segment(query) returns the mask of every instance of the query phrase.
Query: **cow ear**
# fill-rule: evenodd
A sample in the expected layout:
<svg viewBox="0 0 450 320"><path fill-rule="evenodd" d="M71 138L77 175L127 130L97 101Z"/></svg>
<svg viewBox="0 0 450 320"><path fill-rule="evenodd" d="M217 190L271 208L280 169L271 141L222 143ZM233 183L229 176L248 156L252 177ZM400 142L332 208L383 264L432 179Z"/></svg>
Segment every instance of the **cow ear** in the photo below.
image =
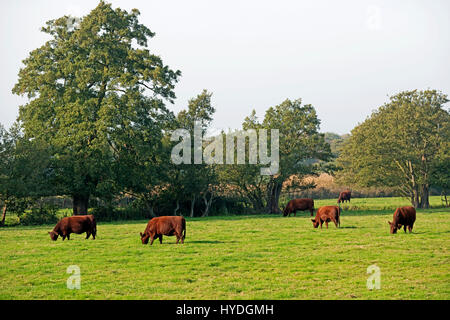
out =
<svg viewBox="0 0 450 320"><path fill-rule="evenodd" d="M315 222L315 220L313 219L310 220L313 222Z"/></svg>
<svg viewBox="0 0 450 320"><path fill-rule="evenodd" d="M141 239L143 236L143 235L141 231L140 233Z"/></svg>
<svg viewBox="0 0 450 320"><path fill-rule="evenodd" d="M389 220L388 223L390 226L392 224Z"/></svg>

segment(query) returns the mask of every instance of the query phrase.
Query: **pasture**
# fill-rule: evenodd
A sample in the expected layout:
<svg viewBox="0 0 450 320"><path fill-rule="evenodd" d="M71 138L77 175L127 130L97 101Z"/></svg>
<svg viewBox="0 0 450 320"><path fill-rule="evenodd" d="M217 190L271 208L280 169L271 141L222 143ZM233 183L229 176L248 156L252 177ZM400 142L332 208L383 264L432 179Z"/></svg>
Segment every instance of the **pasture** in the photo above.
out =
<svg viewBox="0 0 450 320"><path fill-rule="evenodd" d="M73 235L71 241L51 242L47 233L54 226L0 228L0 299L450 299L450 225L448 208L418 210L416 223L412 234L406 234L402 231L395 235L389 234L388 220L392 219L393 210L382 210L375 206L375 210L347 210L341 215L342 226L338 230L331 223L328 230L313 229L309 213L300 213L295 217L287 218L271 215L214 217L187 219L186 244L176 246L174 237L164 237L162 246L156 240L153 246L141 245L139 233L145 229L147 221L108 223L98 222L98 240L84 240L84 235ZM67 290L66 283L69 276L66 271L70 265L79 265L81 272L81 290ZM381 290L368 290L366 286L368 275L365 270L372 265L377 265L381 271ZM321 205L330 204L336 200L320 200ZM352 204L357 204L360 199L353 199Z"/></svg>

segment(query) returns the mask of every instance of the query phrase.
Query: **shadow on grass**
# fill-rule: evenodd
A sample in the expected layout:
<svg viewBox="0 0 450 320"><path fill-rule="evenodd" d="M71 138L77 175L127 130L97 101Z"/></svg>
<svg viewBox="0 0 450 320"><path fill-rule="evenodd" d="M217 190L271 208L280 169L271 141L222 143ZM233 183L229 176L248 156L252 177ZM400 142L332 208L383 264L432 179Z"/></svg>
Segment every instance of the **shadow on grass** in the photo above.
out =
<svg viewBox="0 0 450 320"><path fill-rule="evenodd" d="M420 235L424 234L433 235L439 235L446 234L450 233L450 231L434 232L427 232L421 231L417 232L413 230L411 234L408 230L406 233L402 230L401 232L399 231L397 231L397 234L412 235Z"/></svg>
<svg viewBox="0 0 450 320"><path fill-rule="evenodd" d="M206 240L200 240L190 241L186 239L185 242L185 244L216 244L233 243L237 241L224 241ZM176 242L163 242L162 246L163 245L176 245ZM159 242L157 244L156 242L152 245L160 245ZM182 245L180 242L178 245Z"/></svg>
<svg viewBox="0 0 450 320"><path fill-rule="evenodd" d="M216 244L231 243L229 242L222 241L208 240L197 240L195 241L189 241L189 243L198 244ZM232 240L231 242L233 242Z"/></svg>

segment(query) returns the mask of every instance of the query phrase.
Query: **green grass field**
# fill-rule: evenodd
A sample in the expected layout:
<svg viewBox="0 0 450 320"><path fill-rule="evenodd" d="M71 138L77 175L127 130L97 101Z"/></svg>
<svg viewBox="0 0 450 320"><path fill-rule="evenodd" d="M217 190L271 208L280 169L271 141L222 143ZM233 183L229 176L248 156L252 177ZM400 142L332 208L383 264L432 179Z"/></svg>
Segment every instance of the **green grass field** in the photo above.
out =
<svg viewBox="0 0 450 320"><path fill-rule="evenodd" d="M389 234L388 220L392 219L393 210L344 211L341 218L342 224L339 230L331 223L328 230L313 229L309 215L302 213L290 218L275 216L244 216L214 217L203 219L187 219L187 237L184 245L175 245L175 237L164 237L163 246L156 241L153 246L143 246L138 235L145 228L147 221L112 223L98 223L98 240L84 240L84 235L72 235L73 240L52 242L47 234L54 226L26 227L12 227L0 229L0 299L450 299L450 209L438 208L418 211L417 220L412 234ZM65 272L70 265L79 265L81 272L81 290L67 290L66 282L70 275ZM367 290L367 268L375 264L381 269L381 290ZM332 204L336 200L320 200L320 204ZM355 206L362 199L354 199Z"/></svg>

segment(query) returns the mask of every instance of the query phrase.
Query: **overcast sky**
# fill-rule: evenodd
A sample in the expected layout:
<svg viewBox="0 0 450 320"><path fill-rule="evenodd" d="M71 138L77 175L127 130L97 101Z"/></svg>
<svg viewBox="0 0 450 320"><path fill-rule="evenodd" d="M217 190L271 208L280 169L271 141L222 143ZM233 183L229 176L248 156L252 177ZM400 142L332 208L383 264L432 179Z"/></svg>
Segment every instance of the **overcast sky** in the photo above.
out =
<svg viewBox="0 0 450 320"><path fill-rule="evenodd" d="M244 119L255 108L261 119L266 109L287 99L302 98L303 102L314 105L322 122L321 132L347 133L387 100L389 96L408 89L438 89L450 95L450 18L450 2L445 0L421 1L404 0L388 1L370 0L324 1L234 1L187 1L111 0L113 6L128 10L136 7L141 13L140 21L157 34L150 42L150 50L161 57L171 68L181 70L183 75L176 88L177 102L170 107L175 113L187 106L187 101L205 89L213 92L213 103L217 110L213 126L219 129L240 128ZM19 69L30 51L44 44L49 38L39 30L47 21L67 14L84 16L97 5L98 0L14 0L0 0L0 32L2 47L0 94L0 122L8 128L18 116L18 108L25 100L12 94L11 90L16 82Z"/></svg>

